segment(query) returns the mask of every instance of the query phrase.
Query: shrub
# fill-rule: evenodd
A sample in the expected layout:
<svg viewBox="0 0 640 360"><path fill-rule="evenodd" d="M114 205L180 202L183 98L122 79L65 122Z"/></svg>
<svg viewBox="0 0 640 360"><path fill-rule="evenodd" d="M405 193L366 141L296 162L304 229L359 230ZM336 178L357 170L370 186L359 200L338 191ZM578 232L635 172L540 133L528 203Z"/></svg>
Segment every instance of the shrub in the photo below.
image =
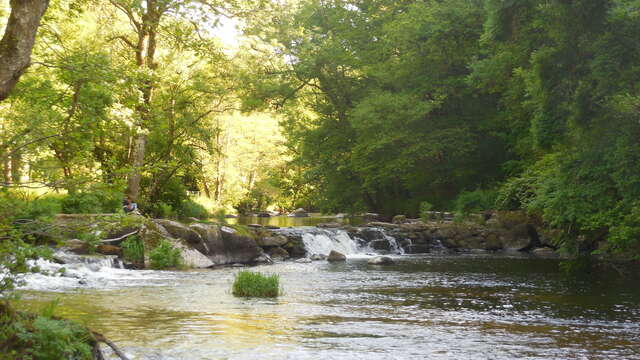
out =
<svg viewBox="0 0 640 360"><path fill-rule="evenodd" d="M67 213L111 213L116 211L121 208L121 203L123 196L122 192L111 188L105 185L95 185L91 188L70 194L62 200L62 212Z"/></svg>
<svg viewBox="0 0 640 360"><path fill-rule="evenodd" d="M89 330L77 324L69 321L54 319L50 314L38 316L32 314L17 312L10 308L7 303L1 303L0 308L0 349L3 359L92 359L92 345L96 343Z"/></svg>
<svg viewBox="0 0 640 360"><path fill-rule="evenodd" d="M493 190L483 190L479 189L474 191L466 191L461 193L455 200L455 212L462 214L469 214L475 212L479 212L487 210L491 210L495 208L495 205L497 196L497 192Z"/></svg>
<svg viewBox="0 0 640 360"><path fill-rule="evenodd" d="M179 208L177 212L179 216L186 218L187 217L192 217L200 219L205 219L209 217L209 213L204 206L194 201L189 199L190 200L183 201Z"/></svg>
<svg viewBox="0 0 640 360"><path fill-rule="evenodd" d="M420 203L419 213L422 220L426 222L429 221L429 212L432 210L433 206L432 204L426 201L424 201Z"/></svg>
<svg viewBox="0 0 640 360"><path fill-rule="evenodd" d="M175 268L180 267L182 264L181 250L174 248L167 240L162 240L156 248L149 253L150 265L152 269L161 270L159 269Z"/></svg>
<svg viewBox="0 0 640 360"><path fill-rule="evenodd" d="M131 236L122 242L121 246L123 251L123 257L125 260L135 264L139 264L143 263L144 259L144 247L142 242L139 237L135 236Z"/></svg>
<svg viewBox="0 0 640 360"><path fill-rule="evenodd" d="M232 295L240 297L276 297L280 295L281 291L279 287L279 276L275 274L271 275L264 275L258 272L246 271L241 271L236 274L234 282L232 286Z"/></svg>

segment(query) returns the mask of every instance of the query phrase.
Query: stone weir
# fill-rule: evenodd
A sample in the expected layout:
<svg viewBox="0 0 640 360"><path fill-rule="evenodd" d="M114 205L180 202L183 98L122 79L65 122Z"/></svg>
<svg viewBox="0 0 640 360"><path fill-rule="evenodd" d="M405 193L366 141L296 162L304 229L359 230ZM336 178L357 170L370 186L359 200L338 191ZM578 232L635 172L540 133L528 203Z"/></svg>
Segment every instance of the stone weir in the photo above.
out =
<svg viewBox="0 0 640 360"><path fill-rule="evenodd" d="M442 219L425 222L397 217L393 223L372 222L360 227L346 226L336 223L321 224L317 227L269 228L258 225L250 225L246 227L234 227L213 223L198 222L187 224L171 220L141 218L131 226L111 226L109 231L93 230L100 240L97 250L101 254L122 256L121 243L131 236L138 236L144 247L144 264L124 264L129 267L149 268L149 253L164 240L180 251L185 265L192 268L205 268L224 265L269 263L275 260L297 259L301 258L324 259L333 251L345 255L370 254L414 254L473 251L505 251L530 252L537 255L556 256L555 249L550 236L529 221L522 213L495 213L487 218L458 222ZM80 254L88 252L87 244L79 240L73 239L66 242L67 250ZM69 222L69 216L59 218L57 222ZM74 236L68 233L67 238Z"/></svg>

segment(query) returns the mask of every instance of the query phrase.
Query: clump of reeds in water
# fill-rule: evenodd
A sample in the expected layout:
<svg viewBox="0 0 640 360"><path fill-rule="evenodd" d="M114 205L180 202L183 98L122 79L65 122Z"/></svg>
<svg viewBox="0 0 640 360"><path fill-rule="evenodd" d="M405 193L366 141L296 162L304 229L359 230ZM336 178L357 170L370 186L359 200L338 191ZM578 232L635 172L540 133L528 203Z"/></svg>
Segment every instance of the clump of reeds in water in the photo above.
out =
<svg viewBox="0 0 640 360"><path fill-rule="evenodd" d="M281 292L279 284L279 275L274 274L272 275L265 275L259 272L245 271L241 271L236 274L234 282L232 286L232 295L240 297L275 297L279 296Z"/></svg>

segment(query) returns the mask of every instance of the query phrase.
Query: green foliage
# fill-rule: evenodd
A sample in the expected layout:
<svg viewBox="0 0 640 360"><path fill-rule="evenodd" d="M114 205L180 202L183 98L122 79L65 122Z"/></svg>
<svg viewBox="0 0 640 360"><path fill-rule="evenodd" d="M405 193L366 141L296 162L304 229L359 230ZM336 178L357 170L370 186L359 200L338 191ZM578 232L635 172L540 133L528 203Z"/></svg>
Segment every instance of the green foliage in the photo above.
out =
<svg viewBox="0 0 640 360"><path fill-rule="evenodd" d="M1 303L0 308L0 350L4 355L3 359L87 359L92 359L92 347L95 341L89 330L73 322L53 318L53 309L56 304L51 305L43 315L37 316L30 314L17 312L10 308L8 303Z"/></svg>
<svg viewBox="0 0 640 360"><path fill-rule="evenodd" d="M162 240L158 245L158 246L149 252L150 266L153 269L158 270L172 268L177 268L182 266L182 261L181 252L179 249L175 248L166 240Z"/></svg>
<svg viewBox="0 0 640 360"><path fill-rule="evenodd" d="M84 191L80 191L67 195L62 201L62 211L65 213L111 213L116 212L121 209L122 203L123 193L119 191L106 186L97 186Z"/></svg>
<svg viewBox="0 0 640 360"><path fill-rule="evenodd" d="M421 219L425 222L428 222L430 219L429 212L433 209L433 205L426 201L424 201L420 203L420 205L419 214Z"/></svg>
<svg viewBox="0 0 640 360"><path fill-rule="evenodd" d="M485 190L479 189L474 191L465 191L460 193L456 199L454 208L457 214L458 213L466 215L472 213L476 213L488 210L495 209L495 205L498 194L495 190Z"/></svg>
<svg viewBox="0 0 640 360"><path fill-rule="evenodd" d="M141 240L138 236L129 236L126 240L122 242L121 247L123 251L123 258L127 261L136 264L140 264L144 263L144 246Z"/></svg>
<svg viewBox="0 0 640 360"><path fill-rule="evenodd" d="M239 297L277 297L281 294L281 290L279 286L279 277L277 274L269 275L263 275L262 273L249 271L241 271L236 274L232 287L232 295Z"/></svg>
<svg viewBox="0 0 640 360"><path fill-rule="evenodd" d="M182 202L177 212L179 216L184 218L191 217L199 219L205 219L209 217L209 214L206 208L202 205L190 199L189 199Z"/></svg>

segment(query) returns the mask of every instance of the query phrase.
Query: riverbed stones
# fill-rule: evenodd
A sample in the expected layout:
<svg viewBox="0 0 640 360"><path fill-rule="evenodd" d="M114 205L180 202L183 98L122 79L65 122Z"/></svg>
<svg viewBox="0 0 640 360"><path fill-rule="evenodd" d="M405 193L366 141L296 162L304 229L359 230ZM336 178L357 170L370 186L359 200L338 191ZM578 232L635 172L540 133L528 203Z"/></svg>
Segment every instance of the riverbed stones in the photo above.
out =
<svg viewBox="0 0 640 360"><path fill-rule="evenodd" d="M368 260L367 263L370 265L393 265L394 263L393 259L391 257L385 256L377 256Z"/></svg>
<svg viewBox="0 0 640 360"><path fill-rule="evenodd" d="M346 256L343 254L334 250L332 250L329 254L327 258L327 261L332 262L342 262L346 261Z"/></svg>

